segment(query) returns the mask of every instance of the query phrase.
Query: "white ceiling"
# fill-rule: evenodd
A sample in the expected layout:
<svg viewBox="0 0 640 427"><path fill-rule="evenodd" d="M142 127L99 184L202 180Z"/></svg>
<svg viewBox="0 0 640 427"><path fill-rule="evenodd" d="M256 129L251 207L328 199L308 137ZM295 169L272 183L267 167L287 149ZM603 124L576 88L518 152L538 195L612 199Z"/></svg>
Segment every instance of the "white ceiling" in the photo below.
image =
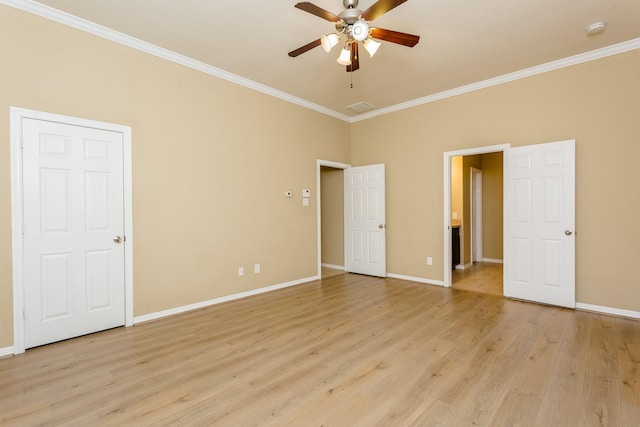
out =
<svg viewBox="0 0 640 427"><path fill-rule="evenodd" d="M328 54L318 47L296 58L287 57L288 52L333 31L334 24L293 7L299 0L38 0L43 4L134 37L349 116L356 115L345 107L361 101L383 108L629 40L640 38L640 0L409 0L373 22L376 26L422 36L414 49L384 42L374 58L370 58L363 49L360 59L360 70L350 74L335 61L340 50L336 48ZM313 0L314 4L335 14L343 10L342 0ZM606 21L608 29L596 36L587 36L585 28L595 21ZM361 0L359 8L365 11L375 0Z"/></svg>

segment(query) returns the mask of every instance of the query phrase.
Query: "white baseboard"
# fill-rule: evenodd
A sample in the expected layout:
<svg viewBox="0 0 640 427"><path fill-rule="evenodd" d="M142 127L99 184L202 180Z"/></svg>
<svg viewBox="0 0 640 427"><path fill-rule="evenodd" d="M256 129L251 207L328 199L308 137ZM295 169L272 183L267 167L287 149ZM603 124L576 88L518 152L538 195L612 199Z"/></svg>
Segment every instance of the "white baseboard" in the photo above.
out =
<svg viewBox="0 0 640 427"><path fill-rule="evenodd" d="M336 265L324 263L323 264L322 262L321 267L329 268L339 270L345 271L345 266Z"/></svg>
<svg viewBox="0 0 640 427"><path fill-rule="evenodd" d="M13 356L14 354L14 350L13 346L9 346L11 347L0 348L0 358L8 356Z"/></svg>
<svg viewBox="0 0 640 427"><path fill-rule="evenodd" d="M636 311L627 310L595 305L582 303L576 303L576 309L579 310L599 313L635 319L640 319L640 312Z"/></svg>
<svg viewBox="0 0 640 427"><path fill-rule="evenodd" d="M503 260L501 259L483 258L482 262L494 263L503 264Z"/></svg>
<svg viewBox="0 0 640 427"><path fill-rule="evenodd" d="M473 263L469 263L467 264L459 264L455 266L455 269L458 270L464 270L472 267L473 265Z"/></svg>
<svg viewBox="0 0 640 427"><path fill-rule="evenodd" d="M217 298L210 300L170 309L144 315L134 317L134 324L155 320L170 316L226 302L244 298L251 296L260 294L301 284L320 279L319 275L305 278L248 291Z"/></svg>
<svg viewBox="0 0 640 427"><path fill-rule="evenodd" d="M391 273L387 273L387 277L393 278L410 281L427 284L433 285L440 286L444 287L444 282L440 281L422 278Z"/></svg>

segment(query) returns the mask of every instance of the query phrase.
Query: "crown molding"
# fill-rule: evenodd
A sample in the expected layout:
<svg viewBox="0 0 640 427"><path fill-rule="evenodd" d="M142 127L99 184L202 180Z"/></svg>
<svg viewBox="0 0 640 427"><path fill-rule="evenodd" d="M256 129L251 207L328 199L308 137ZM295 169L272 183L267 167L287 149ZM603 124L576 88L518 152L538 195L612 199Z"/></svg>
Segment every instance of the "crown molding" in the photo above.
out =
<svg viewBox="0 0 640 427"><path fill-rule="evenodd" d="M603 58L638 49L640 49L640 38L636 38L628 41L580 54L543 64L522 70L485 80L427 96L373 111L361 114L350 119L350 123L366 120L375 117L433 102L479 90L525 78Z"/></svg>
<svg viewBox="0 0 640 427"><path fill-rule="evenodd" d="M525 69L416 99L354 116L349 116L331 109L218 68L97 24L39 3L32 0L0 0L0 3L79 30L193 69L277 98L320 113L351 123L357 122L410 108L525 78L638 49L640 49L640 38L635 39Z"/></svg>
<svg viewBox="0 0 640 427"><path fill-rule="evenodd" d="M172 62L222 79L268 95L341 120L349 122L350 116L341 113L254 81L169 50L75 16L31 0L0 0L0 3L70 27L114 42L155 56Z"/></svg>

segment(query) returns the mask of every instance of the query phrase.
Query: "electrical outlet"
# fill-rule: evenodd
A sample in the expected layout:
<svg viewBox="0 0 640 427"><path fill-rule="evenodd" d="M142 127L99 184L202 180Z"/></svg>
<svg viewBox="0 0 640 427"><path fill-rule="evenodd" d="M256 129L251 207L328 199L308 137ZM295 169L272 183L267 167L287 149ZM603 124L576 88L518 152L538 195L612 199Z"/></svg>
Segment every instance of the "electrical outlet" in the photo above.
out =
<svg viewBox="0 0 640 427"><path fill-rule="evenodd" d="M238 276L243 276L244 274L244 269L243 267L239 267L238 270Z"/></svg>
<svg viewBox="0 0 640 427"><path fill-rule="evenodd" d="M255 274L260 273L261 266L259 265L261 264L255 264L254 267L254 272Z"/></svg>
<svg viewBox="0 0 640 427"><path fill-rule="evenodd" d="M431 265L433 264L433 260L432 257L427 257L427 265Z"/></svg>

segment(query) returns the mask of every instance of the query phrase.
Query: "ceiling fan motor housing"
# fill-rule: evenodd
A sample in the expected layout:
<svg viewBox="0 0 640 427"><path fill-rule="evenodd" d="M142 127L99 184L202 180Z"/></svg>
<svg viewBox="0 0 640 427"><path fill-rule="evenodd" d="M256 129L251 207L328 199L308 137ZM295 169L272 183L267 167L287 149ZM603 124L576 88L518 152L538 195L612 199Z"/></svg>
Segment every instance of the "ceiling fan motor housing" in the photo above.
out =
<svg viewBox="0 0 640 427"><path fill-rule="evenodd" d="M346 9L341 12L337 16L347 24L350 25L354 24L360 17L363 12L355 7L359 2L356 0L344 0L344 2ZM351 3L355 5L353 6L347 6L347 3Z"/></svg>

